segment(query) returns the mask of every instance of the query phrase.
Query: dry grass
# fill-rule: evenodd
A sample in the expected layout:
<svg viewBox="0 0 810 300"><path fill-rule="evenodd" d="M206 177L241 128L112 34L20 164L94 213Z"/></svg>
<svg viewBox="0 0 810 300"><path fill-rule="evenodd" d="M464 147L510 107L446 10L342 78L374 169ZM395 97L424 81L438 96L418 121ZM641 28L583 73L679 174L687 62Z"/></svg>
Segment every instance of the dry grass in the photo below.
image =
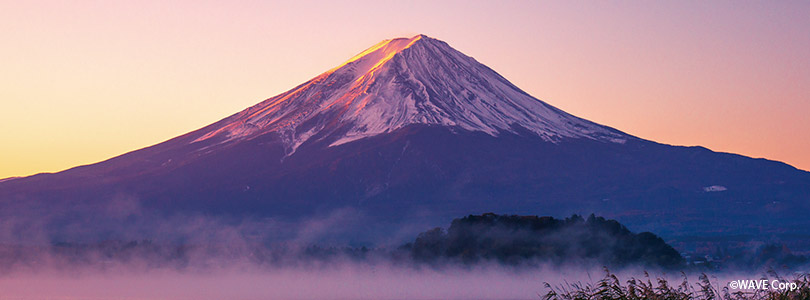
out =
<svg viewBox="0 0 810 300"><path fill-rule="evenodd" d="M675 285L670 284L665 278L653 278L645 271L643 279L631 278L623 284L616 275L605 269L605 277L595 283L566 283L556 286L545 283L548 292L541 297L546 300L701 300L810 300L810 274L797 275L791 279L786 279L779 276L774 272L768 272L767 279L796 283L797 289L793 290L770 290L733 291L726 287L720 287L717 283L713 283L705 273L700 275L696 283L690 283L686 275L682 273L683 280Z"/></svg>

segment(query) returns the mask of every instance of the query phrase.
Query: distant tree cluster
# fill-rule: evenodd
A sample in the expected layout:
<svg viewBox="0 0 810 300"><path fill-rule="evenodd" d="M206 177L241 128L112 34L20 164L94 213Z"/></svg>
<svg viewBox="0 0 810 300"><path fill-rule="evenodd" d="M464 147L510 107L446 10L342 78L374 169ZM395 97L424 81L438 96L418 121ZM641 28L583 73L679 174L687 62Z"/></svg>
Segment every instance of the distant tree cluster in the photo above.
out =
<svg viewBox="0 0 810 300"><path fill-rule="evenodd" d="M487 214L478 216L472 215L454 220L448 230L437 228L421 233L414 242L403 246L416 261L425 262L451 261L472 264L482 261L494 261L510 265L516 265L539 262L564 263L596 263L609 266L620 266L637 265L669 268L682 266L684 261L680 254L656 235L646 232L635 234L616 221L592 215L585 219L577 215L562 220L548 217Z"/></svg>

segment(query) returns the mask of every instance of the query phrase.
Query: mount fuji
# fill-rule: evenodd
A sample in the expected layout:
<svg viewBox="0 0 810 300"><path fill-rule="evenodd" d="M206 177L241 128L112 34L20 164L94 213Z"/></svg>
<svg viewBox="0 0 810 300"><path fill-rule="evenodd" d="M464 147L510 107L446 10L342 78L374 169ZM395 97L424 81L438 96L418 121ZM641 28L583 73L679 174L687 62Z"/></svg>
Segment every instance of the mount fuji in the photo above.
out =
<svg viewBox="0 0 810 300"><path fill-rule="evenodd" d="M637 230L651 230L666 236L689 236L708 234L809 234L810 221L803 212L810 211L810 173L779 162L711 151L705 148L672 146L645 140L567 113L529 95L491 69L436 39L422 35L383 41L334 68L290 90L205 127L161 143L97 163L59 172L0 181L0 202L4 216L23 208L38 212L70 207L89 212L122 195L137 200L138 208L162 214L198 213L242 217L303 219L349 208L381 222L423 222L441 224L455 217L486 212L551 215L592 212L615 218Z"/></svg>

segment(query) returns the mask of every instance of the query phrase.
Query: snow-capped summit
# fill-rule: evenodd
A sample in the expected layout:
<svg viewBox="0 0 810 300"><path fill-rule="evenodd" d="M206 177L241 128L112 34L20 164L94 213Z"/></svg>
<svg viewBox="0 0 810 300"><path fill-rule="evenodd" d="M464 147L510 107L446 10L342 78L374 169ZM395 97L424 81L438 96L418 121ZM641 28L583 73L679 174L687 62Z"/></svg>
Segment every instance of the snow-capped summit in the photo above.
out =
<svg viewBox="0 0 810 300"><path fill-rule="evenodd" d="M445 42L422 35L409 38L400 38L383 41L353 57L344 63L291 90L271 98L227 118L194 142L219 137L224 142L245 139L272 132L280 134L291 152L310 138L326 139L333 146L395 130L411 124L428 124L455 127L471 131L480 131L494 136L503 131L513 131L518 125L551 142L564 138L584 138L621 143L632 137L617 131L568 114L525 93L494 71L451 47Z"/></svg>

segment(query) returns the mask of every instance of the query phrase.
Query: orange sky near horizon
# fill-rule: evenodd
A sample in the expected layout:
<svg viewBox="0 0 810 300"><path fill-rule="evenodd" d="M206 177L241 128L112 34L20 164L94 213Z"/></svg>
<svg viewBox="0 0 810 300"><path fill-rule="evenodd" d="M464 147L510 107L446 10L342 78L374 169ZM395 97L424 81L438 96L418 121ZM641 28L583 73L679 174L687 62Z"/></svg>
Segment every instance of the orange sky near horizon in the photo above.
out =
<svg viewBox="0 0 810 300"><path fill-rule="evenodd" d="M678 145L700 145L714 150L782 161L808 171L810 165L810 49L810 1L753 2L735 1L609 1L589 2L567 1L30 1L4 1L0 3L0 63L0 178L56 171L104 160L199 128L291 88L338 65L381 40L423 34L442 40L495 70L532 95L570 113L653 141Z"/></svg>

